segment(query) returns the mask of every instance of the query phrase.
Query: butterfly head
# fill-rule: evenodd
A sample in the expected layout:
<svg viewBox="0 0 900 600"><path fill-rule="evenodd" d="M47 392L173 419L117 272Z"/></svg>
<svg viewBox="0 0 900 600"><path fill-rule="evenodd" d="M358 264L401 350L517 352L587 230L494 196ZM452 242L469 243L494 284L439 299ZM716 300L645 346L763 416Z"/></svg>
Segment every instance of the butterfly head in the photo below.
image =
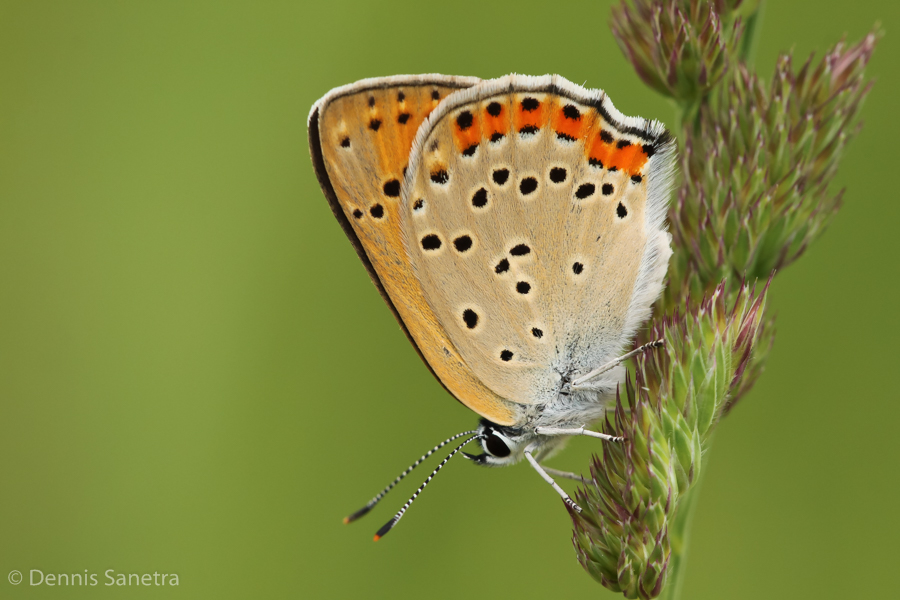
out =
<svg viewBox="0 0 900 600"><path fill-rule="evenodd" d="M516 463L521 459L528 443L533 440L534 435L529 435L521 428L501 426L482 418L477 431L480 437L479 442L484 450L483 454L475 455L464 453L465 457L482 466L504 466Z"/></svg>

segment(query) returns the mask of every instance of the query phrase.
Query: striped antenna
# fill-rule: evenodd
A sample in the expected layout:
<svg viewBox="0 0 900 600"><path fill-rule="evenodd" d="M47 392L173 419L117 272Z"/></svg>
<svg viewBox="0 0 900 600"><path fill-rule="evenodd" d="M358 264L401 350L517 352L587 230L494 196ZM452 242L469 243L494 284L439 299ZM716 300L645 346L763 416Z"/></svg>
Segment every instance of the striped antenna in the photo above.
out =
<svg viewBox="0 0 900 600"><path fill-rule="evenodd" d="M374 541L377 541L393 528L399 521L415 499L419 495L445 464L467 444L476 439L482 439L486 436L480 435L474 435L455 448L435 469L404 505L394 517L378 530L374 537Z"/></svg>
<svg viewBox="0 0 900 600"><path fill-rule="evenodd" d="M433 448L422 456L405 470L391 483L373 498L361 509L343 519L345 524L355 521L366 514L394 487L415 468L437 451L449 443L461 437L477 433L477 429L457 434L445 440Z"/></svg>

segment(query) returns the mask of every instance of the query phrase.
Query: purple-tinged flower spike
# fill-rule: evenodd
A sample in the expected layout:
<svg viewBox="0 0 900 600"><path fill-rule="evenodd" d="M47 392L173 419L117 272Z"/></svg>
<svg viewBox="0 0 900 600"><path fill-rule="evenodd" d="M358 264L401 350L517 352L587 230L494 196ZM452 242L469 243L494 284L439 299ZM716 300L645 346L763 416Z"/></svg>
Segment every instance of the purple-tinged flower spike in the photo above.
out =
<svg viewBox="0 0 900 600"><path fill-rule="evenodd" d="M614 37L642 80L654 90L683 104L691 105L696 103L716 85L736 59L743 28L742 13L755 9L756 2L745 3L741 0L634 0L614 7L610 24Z"/></svg>
<svg viewBox="0 0 900 600"><path fill-rule="evenodd" d="M750 0L630 0L613 9L611 25L618 43L646 84L674 100L680 110L682 184L668 216L675 249L669 265L667 287L654 308L655 322L639 336L638 344L664 338L665 346L638 359L633 382L627 379L612 422L602 425L606 433L626 436L624 444L607 444L591 466L591 480L575 495L585 512L571 514L574 524L573 540L580 563L601 584L630 598L677 599L684 570L689 519L695 500L715 425L753 385L763 369L774 338L774 319L764 314L764 303L772 277L799 257L824 230L840 205L842 193L829 190L845 146L859 130L858 113L871 86L863 74L879 35L875 32L853 47L840 42L819 61L794 69L789 55L780 57L772 82L766 85L746 67L760 15L758 2ZM769 280L758 296L745 282Z"/></svg>
<svg viewBox="0 0 900 600"><path fill-rule="evenodd" d="M842 192L832 193L829 189L846 146L858 131L858 112L871 86L864 76L864 69L874 49L878 35L873 33L851 48L839 43L817 63L810 59L796 72L789 54L780 57L772 83L766 86L743 66L733 69L722 88L713 93L699 113L697 131L687 131L682 161L685 177L669 216L676 251L669 270L669 285L661 307L666 312L681 304L686 293L703 294L725 277L733 282L767 278L771 272L789 266L823 232L840 205Z"/></svg>
<svg viewBox="0 0 900 600"><path fill-rule="evenodd" d="M701 107L695 129L686 131L682 156L683 182L669 214L675 250L669 266L667 287L656 308L657 314L667 314L683 305L686 297L700 297L723 279L732 283L728 295L742 279L761 280L793 263L824 230L840 206L843 190L833 194L829 189L845 147L859 130L858 113L871 85L863 73L874 49L878 35L873 33L851 48L840 42L819 61L809 60L796 72L789 55L780 57L771 85L765 85L742 65L732 70ZM762 326L760 348L751 356L741 388L734 392L728 409L751 388L762 370L774 337L774 318L766 318Z"/></svg>
<svg viewBox="0 0 900 600"><path fill-rule="evenodd" d="M703 468L703 454L733 390L738 389L758 338L768 285L757 296L745 285L740 288L733 303L727 304L724 282L686 314L676 314L658 324L652 334L665 339L665 347L638 362L633 384L626 379L624 398L618 396L614 422L606 421L602 431L626 436L623 444L604 444L602 456L595 456L591 468L591 481L575 495L584 512L570 512L574 525L573 541L580 564L602 585L629 598L657 598L662 592L669 576L673 541L683 539L687 520L682 512Z"/></svg>

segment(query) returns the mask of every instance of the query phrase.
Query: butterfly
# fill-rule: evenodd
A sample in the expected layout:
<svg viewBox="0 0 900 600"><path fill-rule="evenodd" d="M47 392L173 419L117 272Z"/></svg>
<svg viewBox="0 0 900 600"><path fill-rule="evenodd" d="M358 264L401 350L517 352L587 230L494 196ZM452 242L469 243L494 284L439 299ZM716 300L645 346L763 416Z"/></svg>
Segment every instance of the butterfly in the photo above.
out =
<svg viewBox="0 0 900 600"><path fill-rule="evenodd" d="M398 513L376 533L376 541L392 529L438 471L469 442L478 441L484 453L463 455L480 466L503 466L525 459L552 486L572 510L581 510L550 475L581 479L540 464L574 434L616 442L623 439L584 428L602 417L624 375L623 360L662 343L657 341L623 354L661 291L671 252L665 219L673 178L676 143L660 122L622 115L603 91L586 89L556 75L536 77L515 74L492 80L439 75L398 76L368 79L331 90L312 106L307 126L313 168L334 214L389 308L429 369L450 394L481 417L478 428L449 437L420 458L345 523L365 515L410 471L447 444L465 438L439 465Z"/></svg>

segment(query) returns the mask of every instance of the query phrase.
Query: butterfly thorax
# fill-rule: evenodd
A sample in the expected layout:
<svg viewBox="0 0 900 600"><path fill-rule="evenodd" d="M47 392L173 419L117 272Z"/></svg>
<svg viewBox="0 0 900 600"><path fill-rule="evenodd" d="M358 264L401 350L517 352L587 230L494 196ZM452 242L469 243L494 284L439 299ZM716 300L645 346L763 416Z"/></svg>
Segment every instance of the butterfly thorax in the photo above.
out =
<svg viewBox="0 0 900 600"><path fill-rule="evenodd" d="M575 390L571 382L579 376L586 374L584 369L569 369L563 371L552 399L547 402L532 404L518 404L512 427L519 429L532 429L540 427L563 428L589 426L605 416L606 411L614 405L617 389L624 377L625 371L623 367L617 366L589 384L581 385Z"/></svg>
<svg viewBox="0 0 900 600"><path fill-rule="evenodd" d="M465 455L477 464L484 466L505 466L514 464L522 459L525 449L530 447L538 461L544 461L561 449L569 438L564 436L549 436L536 433L539 428L560 429L576 429L590 426L604 417L613 404L617 386L623 370L619 367L610 372L607 378L592 383L591 389L572 389L570 380L565 378L556 399L549 403L523 407L518 415L519 421L515 426L502 426L485 419L480 420L478 432L485 437L480 441L485 453L477 456Z"/></svg>

